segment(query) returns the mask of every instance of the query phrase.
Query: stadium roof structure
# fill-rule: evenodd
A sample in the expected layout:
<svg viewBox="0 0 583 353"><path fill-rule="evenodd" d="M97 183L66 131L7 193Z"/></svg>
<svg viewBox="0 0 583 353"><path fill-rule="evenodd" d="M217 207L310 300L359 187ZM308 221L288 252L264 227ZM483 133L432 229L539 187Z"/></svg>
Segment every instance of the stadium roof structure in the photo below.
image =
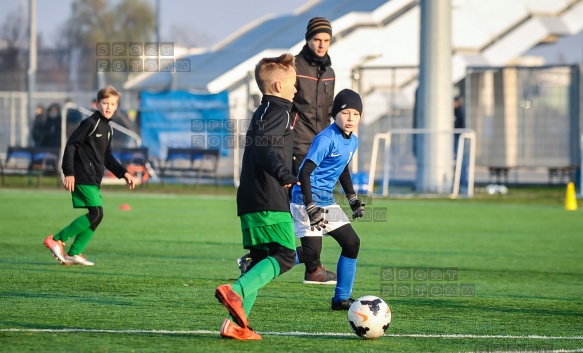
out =
<svg viewBox="0 0 583 353"><path fill-rule="evenodd" d="M330 20L333 28L332 44L329 51L332 58L332 65L336 72L338 88L349 87L352 71L355 67L370 66L417 66L419 61L419 2L415 0L313 0L289 15L273 17L267 16L247 25L217 45L203 52L183 57L190 62L190 72L165 72L143 73L126 82L123 88L131 90L157 90L182 89L213 93L231 89L246 80L260 58L268 56L276 56L284 52L297 53L305 43L304 36L306 25L311 17L322 16ZM486 1L464 0L452 0L452 73L454 82L464 77L467 66L500 66L509 64L538 44L554 40L558 37L576 33L583 29L583 0L492 0Z"/></svg>

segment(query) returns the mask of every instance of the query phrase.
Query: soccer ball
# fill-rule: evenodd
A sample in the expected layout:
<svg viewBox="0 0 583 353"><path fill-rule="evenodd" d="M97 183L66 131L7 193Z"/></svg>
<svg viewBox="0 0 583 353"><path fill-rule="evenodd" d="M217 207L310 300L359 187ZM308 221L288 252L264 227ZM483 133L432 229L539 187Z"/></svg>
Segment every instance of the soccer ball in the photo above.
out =
<svg viewBox="0 0 583 353"><path fill-rule="evenodd" d="M389 328L391 321L391 310L387 303L380 298L372 295L368 295L360 298L353 303L349 309L348 314L348 321L355 334L364 339L375 339L383 335L385 331Z"/></svg>

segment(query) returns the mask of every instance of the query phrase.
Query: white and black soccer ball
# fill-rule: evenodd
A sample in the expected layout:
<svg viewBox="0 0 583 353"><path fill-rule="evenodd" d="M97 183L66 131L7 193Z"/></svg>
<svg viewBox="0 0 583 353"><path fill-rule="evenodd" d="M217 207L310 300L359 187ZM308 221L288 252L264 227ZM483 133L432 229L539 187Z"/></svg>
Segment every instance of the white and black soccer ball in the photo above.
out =
<svg viewBox="0 0 583 353"><path fill-rule="evenodd" d="M349 309L348 314L348 321L355 334L364 339L375 339L383 335L390 325L391 321L391 310L387 303L380 298L372 295L368 295L360 298L353 303Z"/></svg>

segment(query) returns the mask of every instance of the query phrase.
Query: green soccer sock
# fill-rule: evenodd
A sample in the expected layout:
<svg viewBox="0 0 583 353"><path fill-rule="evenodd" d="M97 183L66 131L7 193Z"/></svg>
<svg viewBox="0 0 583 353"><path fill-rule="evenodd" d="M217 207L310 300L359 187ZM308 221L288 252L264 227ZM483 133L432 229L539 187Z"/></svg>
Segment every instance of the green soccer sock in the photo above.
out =
<svg viewBox="0 0 583 353"><path fill-rule="evenodd" d="M246 297L243 300L243 307L245 311L247 317L249 318L250 313L253 306L257 297L257 292L253 292L255 293L248 293ZM235 322L234 318L230 315L229 316L230 320L234 322Z"/></svg>
<svg viewBox="0 0 583 353"><path fill-rule="evenodd" d="M66 243L70 238L74 237L90 228L91 224L89 220L86 215L83 215L74 220L71 224L64 228L52 238L55 240L60 240Z"/></svg>
<svg viewBox="0 0 583 353"><path fill-rule="evenodd" d="M92 237L94 232L91 228L87 228L86 230L77 235L75 239L68 252L68 255L71 256L78 255L82 253L84 249L87 245Z"/></svg>
<svg viewBox="0 0 583 353"><path fill-rule="evenodd" d="M249 314L257 296L257 291L279 275L280 273L280 268L278 263L274 257L267 257L258 263L250 270L241 277L232 285L232 289L243 298L243 306L247 315Z"/></svg>

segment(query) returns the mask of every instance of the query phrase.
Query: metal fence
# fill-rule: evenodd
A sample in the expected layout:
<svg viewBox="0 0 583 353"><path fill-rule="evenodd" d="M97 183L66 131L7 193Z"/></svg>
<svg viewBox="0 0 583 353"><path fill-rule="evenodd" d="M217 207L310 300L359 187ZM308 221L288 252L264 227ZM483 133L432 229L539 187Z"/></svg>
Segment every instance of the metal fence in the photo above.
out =
<svg viewBox="0 0 583 353"><path fill-rule="evenodd" d="M0 92L0 157L6 152L9 146L17 146L24 147L33 145L31 133L34 121L34 116L29 116L27 104L28 101L27 92ZM57 103L62 108L68 100L82 107L90 107L92 100L96 97L96 92L37 92L33 94L33 100L35 105L41 105L46 109L53 103ZM122 95L122 100L129 98Z"/></svg>
<svg viewBox="0 0 583 353"><path fill-rule="evenodd" d="M30 147L34 146L32 135L35 116L28 115L27 92L0 92L0 159L4 162L9 146L18 147ZM60 141L65 141L72 131L70 127L76 127L79 121L69 122L69 116L76 115L69 112L79 107L90 108L92 101L95 97L95 92L75 92L71 93L57 92L36 92L33 97L34 103L43 105L46 109L50 104L55 103L59 104L61 108L61 134ZM221 156L217 173L226 179L238 176L238 156L242 155L241 144L237 143L230 147L225 144L220 146L225 154ZM112 122L112 126L124 134L115 133L113 138L112 147L116 149L116 137L118 140L117 148L136 147L136 141L139 148L141 137ZM121 102L117 115L126 115L126 121L131 118L127 116L130 111L137 113L141 111L135 107L137 101L135 92L121 92ZM209 137L211 131L197 132L198 126L193 125L193 120L187 120L186 135L190 134L188 141L195 147L203 140ZM232 105L227 108L230 114L231 121L235 122L236 118L245 122L249 114L245 108L243 112L236 106ZM234 138L240 136L224 136L232 124L223 124L222 137L218 142L231 141L230 137ZM163 162L154 155L149 155L157 170ZM170 110L176 114L185 116L196 111L192 110L183 112ZM83 115L81 119L85 118L90 111L83 109ZM232 126L241 127L243 123L233 123ZM161 109L155 111L168 113L168 110ZM126 135L130 136L129 140L131 144L127 145L128 139ZM195 113L196 117L200 115L200 111ZM61 154L64 147L61 144ZM213 131L217 130L217 127L213 127ZM67 104L67 100L73 102ZM244 132L239 133L244 136ZM234 183L238 182L235 178ZM175 143L179 141L171 141Z"/></svg>
<svg viewBox="0 0 583 353"><path fill-rule="evenodd" d="M581 156L580 148L581 116L581 93L580 66L559 66L529 67L469 67L465 78L455 85L454 93L463 97L466 127L476 131L476 182L541 183L574 180L578 180ZM406 67L375 67L356 69L354 85L364 97L363 131L359 131L360 147L359 170L369 170L373 138L376 133L383 133L393 129L413 128L413 115L415 89L418 85L416 68ZM391 180L399 181L399 170L409 170L413 176L416 160L413 150L413 135L404 135L393 139L391 146ZM376 171L382 170L384 165L376 164ZM377 172L376 179L380 180L384 177ZM386 157L380 156L378 163Z"/></svg>
<svg viewBox="0 0 583 353"><path fill-rule="evenodd" d="M476 131L476 183L489 182L503 173L508 182L517 183L546 182L558 176L560 181L576 180L581 161L580 145L581 125L581 68L577 66L547 66L543 67L468 67L466 78L456 85L455 94L463 96L466 115L466 127ZM405 129L413 127L413 110L418 71L416 67L368 67L355 69L353 73L353 88L359 91L364 99L364 114L358 133L360 144L353 171L365 172L370 169L372 147L375 134L386 132L391 129ZM0 92L0 158L10 146L31 146L30 133L34 117L27 116L27 92ZM412 171L406 175L416 175L410 168L416 164L412 135L394 136L391 146L391 171ZM34 102L47 106L54 101L63 105L68 98L78 105L88 107L96 92L43 93L39 92L34 95ZM231 118L247 118L247 100L243 99L243 111L236 105L231 107ZM129 99L133 99L131 94L122 94L122 109L124 104L129 108ZM385 157L380 155L376 170L381 172ZM379 181L382 177L380 173L374 176ZM235 161L239 157L235 152Z"/></svg>
<svg viewBox="0 0 583 353"><path fill-rule="evenodd" d="M515 170L515 181L528 180L521 170L547 169L551 171L555 169L568 170L574 172L580 161L579 142L581 121L580 112L580 91L579 66L553 66L551 67L501 67L469 68L465 84L466 103L465 104L468 127L475 129L478 133L476 164L502 170Z"/></svg>

